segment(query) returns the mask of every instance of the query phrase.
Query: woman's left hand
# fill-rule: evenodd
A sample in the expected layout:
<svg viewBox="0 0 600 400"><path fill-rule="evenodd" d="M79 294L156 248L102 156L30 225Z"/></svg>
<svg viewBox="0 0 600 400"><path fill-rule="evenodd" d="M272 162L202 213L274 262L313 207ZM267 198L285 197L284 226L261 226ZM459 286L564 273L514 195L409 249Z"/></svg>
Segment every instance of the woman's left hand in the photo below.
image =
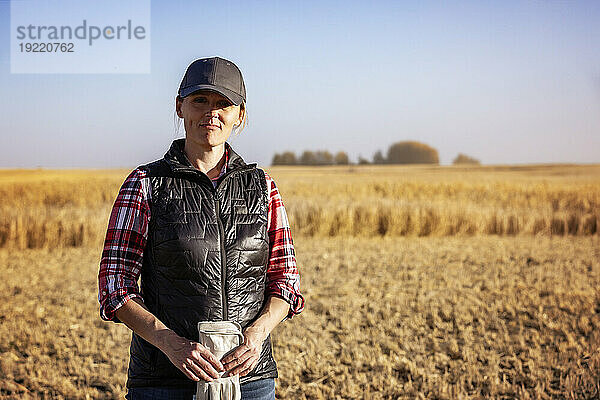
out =
<svg viewBox="0 0 600 400"><path fill-rule="evenodd" d="M240 376L245 376L255 368L261 353L263 343L267 336L264 330L256 327L250 326L243 333L244 339L244 343L239 346L231 353L221 359L221 362L229 375L239 374Z"/></svg>

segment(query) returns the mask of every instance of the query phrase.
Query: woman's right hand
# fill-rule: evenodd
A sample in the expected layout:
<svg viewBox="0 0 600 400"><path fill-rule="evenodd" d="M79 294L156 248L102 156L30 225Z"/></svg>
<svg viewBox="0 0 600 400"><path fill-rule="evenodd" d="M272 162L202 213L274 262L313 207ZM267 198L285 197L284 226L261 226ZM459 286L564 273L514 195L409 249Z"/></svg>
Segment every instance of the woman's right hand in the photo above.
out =
<svg viewBox="0 0 600 400"><path fill-rule="evenodd" d="M217 370L221 372L225 371L221 363L210 351L210 350L201 344L179 336L172 331L168 331L164 340L161 349L173 364L192 380L197 381L204 380L209 382L219 377Z"/></svg>

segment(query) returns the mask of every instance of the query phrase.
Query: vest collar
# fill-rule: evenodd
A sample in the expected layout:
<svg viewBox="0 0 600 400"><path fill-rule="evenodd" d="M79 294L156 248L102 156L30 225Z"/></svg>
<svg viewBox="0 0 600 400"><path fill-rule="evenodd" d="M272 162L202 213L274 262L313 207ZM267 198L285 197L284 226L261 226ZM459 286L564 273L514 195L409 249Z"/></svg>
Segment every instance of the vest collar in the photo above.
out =
<svg viewBox="0 0 600 400"><path fill-rule="evenodd" d="M174 140L164 157L165 160L171 169L175 172L193 171L195 173L201 172L194 167L185 155L184 151L185 139L182 138ZM226 171L229 172L243 167L247 165L244 161L241 156L236 153L226 141L225 143L225 147L228 154L228 158Z"/></svg>

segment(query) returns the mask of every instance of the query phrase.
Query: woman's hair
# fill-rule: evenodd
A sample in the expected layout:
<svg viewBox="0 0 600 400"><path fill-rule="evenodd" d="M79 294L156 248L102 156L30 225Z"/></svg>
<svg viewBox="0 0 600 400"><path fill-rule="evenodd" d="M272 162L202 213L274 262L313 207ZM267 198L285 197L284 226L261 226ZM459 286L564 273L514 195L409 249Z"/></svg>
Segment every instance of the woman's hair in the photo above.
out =
<svg viewBox="0 0 600 400"><path fill-rule="evenodd" d="M243 111L243 119L242 121L239 125L235 126L233 131L236 136L247 126L248 117L247 114L247 108L245 102L246 101L242 101L240 105L240 111Z"/></svg>
<svg viewBox="0 0 600 400"><path fill-rule="evenodd" d="M237 136L241 133L243 129L247 126L248 120L248 114L246 105L244 100L240 105L240 111L243 111L243 118L242 122L234 127L232 132ZM175 109L173 113L174 123L174 135L176 138L179 134L182 119L177 114ZM180 99L180 96L176 96L176 99Z"/></svg>

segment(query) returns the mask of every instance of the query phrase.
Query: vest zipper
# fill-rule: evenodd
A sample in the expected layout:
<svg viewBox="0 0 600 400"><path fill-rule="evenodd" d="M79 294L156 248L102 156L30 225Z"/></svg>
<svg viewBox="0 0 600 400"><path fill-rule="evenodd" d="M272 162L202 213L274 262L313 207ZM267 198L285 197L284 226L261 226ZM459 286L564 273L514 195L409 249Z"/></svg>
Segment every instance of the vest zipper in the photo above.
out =
<svg viewBox="0 0 600 400"><path fill-rule="evenodd" d="M222 267L221 276L221 293L222 297L223 317L224 321L228 320L227 297L226 291L227 271L226 259L225 242L224 235L225 237L224 228L220 216L220 203L219 199L215 196L215 207L217 222L219 230L219 237L221 256L221 269Z"/></svg>
<svg viewBox="0 0 600 400"><path fill-rule="evenodd" d="M218 189L224 181L228 179L233 175L243 171L253 169L256 165L248 165L243 168L231 170L222 177L216 188L214 188L215 200L215 208L218 226L220 234L221 263L222 271L221 276L222 280L221 285L221 289L223 313L224 320L228 320L228 308L226 288L227 276L226 251L225 248L225 234L223 224L220 215L220 202L218 198Z"/></svg>
<svg viewBox="0 0 600 400"><path fill-rule="evenodd" d="M219 236L221 259L221 289L223 313L223 320L228 320L228 307L226 290L227 274L226 254L225 245L225 236L224 227L220 215L220 202L218 198L217 190L224 180L237 173L243 171L252 169L256 166L252 164L253 165L248 165L243 168L232 170L224 175L216 188L213 187L213 191L215 198L215 208L217 223L219 230ZM201 174L210 182L210 186L212 187L212 181L205 174ZM184 172L190 172L187 168L181 171ZM196 173L193 174L197 176Z"/></svg>

